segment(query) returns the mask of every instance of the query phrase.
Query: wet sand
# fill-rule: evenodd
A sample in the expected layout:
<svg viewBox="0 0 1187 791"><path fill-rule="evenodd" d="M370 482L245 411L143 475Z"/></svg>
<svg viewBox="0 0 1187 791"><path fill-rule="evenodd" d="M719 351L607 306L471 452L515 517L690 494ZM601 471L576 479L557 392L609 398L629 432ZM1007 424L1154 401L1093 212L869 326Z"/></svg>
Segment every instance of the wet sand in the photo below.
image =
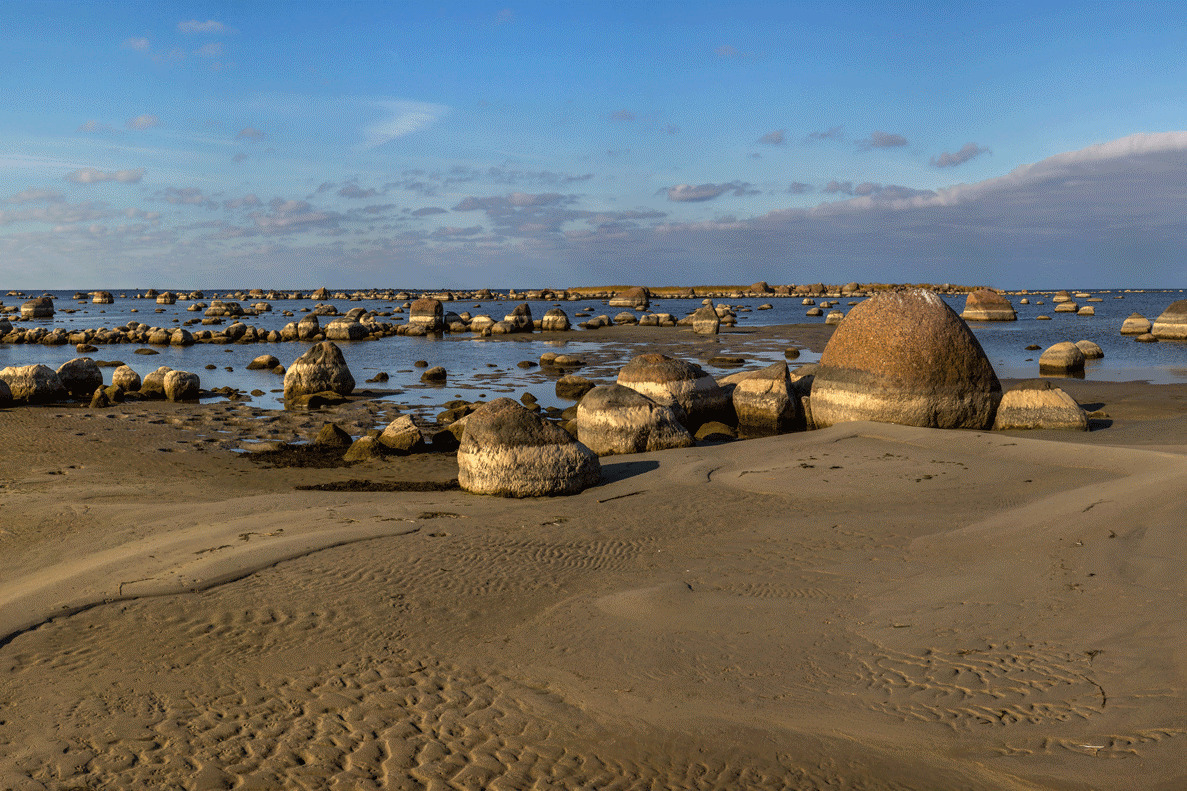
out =
<svg viewBox="0 0 1187 791"><path fill-rule="evenodd" d="M0 788L547 788L1178 789L1187 784L1187 633L1181 535L1187 486L1187 386L1072 381L1060 385L1097 414L1090 433L936 431L864 422L773 438L603 459L604 483L575 497L514 501L459 492L321 491L307 487L344 482L448 481L457 474L452 455L430 454L338 467L275 467L226 449L240 435L285 440L314 431L329 417L358 434L386 408L364 399L332 413L252 416L249 405L140 403L103 410L50 407L0 410L5 451L0 464Z"/></svg>

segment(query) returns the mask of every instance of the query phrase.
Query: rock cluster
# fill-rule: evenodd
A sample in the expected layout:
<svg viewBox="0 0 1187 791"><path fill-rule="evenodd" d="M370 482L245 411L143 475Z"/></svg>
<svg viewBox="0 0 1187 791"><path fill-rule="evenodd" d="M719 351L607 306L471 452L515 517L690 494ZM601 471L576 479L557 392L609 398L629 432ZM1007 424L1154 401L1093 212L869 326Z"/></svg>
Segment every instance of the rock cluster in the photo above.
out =
<svg viewBox="0 0 1187 791"><path fill-rule="evenodd" d="M619 372L617 383L640 392L659 404L675 408L677 416L685 425L694 430L705 422L719 419L729 411L729 397L710 375L701 369L698 365L657 353L646 353L633 358Z"/></svg>

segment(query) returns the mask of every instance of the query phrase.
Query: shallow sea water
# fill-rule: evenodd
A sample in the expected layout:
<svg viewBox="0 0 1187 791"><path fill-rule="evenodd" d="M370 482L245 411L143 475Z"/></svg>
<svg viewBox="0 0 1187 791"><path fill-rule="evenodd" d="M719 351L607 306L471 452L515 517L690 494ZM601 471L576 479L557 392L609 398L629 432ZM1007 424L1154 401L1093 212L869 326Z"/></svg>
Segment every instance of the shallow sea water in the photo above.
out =
<svg viewBox="0 0 1187 791"><path fill-rule="evenodd" d="M587 358L592 365L574 372L607 383L639 347L608 342L596 331L576 330L566 333L534 333L503 340L482 339L468 334L421 338L399 337L340 344L360 388L389 391L391 399L430 411L454 397L470 400L533 392L543 406L568 406L571 402L555 397L554 376L538 368L518 368L519 361L536 361L545 351L561 352ZM1104 349L1105 359L1089 363L1084 378L1110 381L1187 382L1187 342L1142 344L1118 333L1123 320L1135 311L1153 320L1172 302L1187 297L1184 290L1139 292L1089 291L1102 302L1076 302L1095 306L1095 317L1055 312L1049 294L1027 294L1033 304L1021 305L1019 295L1008 296L1018 312L1017 322L971 322L971 326L1001 379L1038 377L1038 351L1025 351L1029 343L1045 348L1059 341L1093 340ZM90 356L100 360L122 360L143 375L162 365L199 373L204 388L230 386L244 391L263 390L251 403L262 408L278 408L282 378L266 371L248 371L245 366L256 356L271 353L287 366L309 346L305 343L199 345L186 348L156 347L157 355L134 355L135 345L102 346ZM188 301L160 307L151 299L117 298L112 306L72 300L73 291L55 291L57 315L37 325L77 329L120 326L132 320L155 326L175 327L203 313L187 311ZM717 377L739 370L706 364L712 354L732 354L743 348L750 368L783 359L783 349L797 341L792 327L784 340L753 345L744 335L724 334L705 341L699 363ZM738 313L738 327L823 323L824 318L807 318L800 298L755 298L717 301L752 310ZM53 368L79 355L72 346L0 345L0 366L42 363ZM317 304L311 300L272 300L272 311L242 320L264 330L279 329ZM576 326L575 312L585 309L612 317L621 311L596 300L528 303L535 318L554 306L562 307ZM456 302L446 304L446 310L503 318L519 301ZM450 378L444 387L421 385L416 360L446 367ZM683 317L700 305L700 299L653 300L651 310ZM387 312L403 303L366 300L327 300L343 314L354 307ZM792 365L814 362L819 355L804 351ZM381 370L390 374L387 383L364 383ZM964 307L964 296L944 298L959 313ZM835 308L847 313L853 300L841 299ZM25 299L7 296L0 304L19 305ZM1039 315L1051 316L1050 322L1035 319ZM323 327L332 317L319 318Z"/></svg>

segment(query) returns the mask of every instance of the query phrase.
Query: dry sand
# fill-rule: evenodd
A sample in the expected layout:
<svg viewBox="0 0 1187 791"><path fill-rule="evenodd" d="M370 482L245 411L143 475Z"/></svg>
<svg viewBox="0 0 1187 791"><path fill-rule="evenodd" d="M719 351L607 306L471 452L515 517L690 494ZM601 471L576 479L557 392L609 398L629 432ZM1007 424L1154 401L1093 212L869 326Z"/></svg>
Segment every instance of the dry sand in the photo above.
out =
<svg viewBox="0 0 1187 791"><path fill-rule="evenodd" d="M1187 387L1073 381L1064 385L1079 401L1105 413L1091 433L936 431L862 422L794 435L604 460L605 483L574 497L518 501L443 492L331 492L294 487L340 481L446 481L457 473L450 456L411 457L344 468L272 468L223 449L212 431L260 428L230 406L124 405L109 411L31 407L0 412L0 789L420 788L1177 789L1187 787L1187 632L1182 532L1187 521ZM282 416L267 424L275 436L315 429L322 417Z"/></svg>

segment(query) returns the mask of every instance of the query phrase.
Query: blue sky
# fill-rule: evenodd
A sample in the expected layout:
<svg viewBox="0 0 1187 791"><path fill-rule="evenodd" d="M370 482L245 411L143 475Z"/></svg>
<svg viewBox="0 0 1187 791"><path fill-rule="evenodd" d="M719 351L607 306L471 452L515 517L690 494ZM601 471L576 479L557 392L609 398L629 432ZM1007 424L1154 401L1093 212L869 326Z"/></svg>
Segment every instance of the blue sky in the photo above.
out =
<svg viewBox="0 0 1187 791"><path fill-rule="evenodd" d="M1012 287L1183 286L1187 268L1187 13L1178 4L612 3L81 3L0 3L0 287L13 288L288 286L553 286L607 283L957 282Z"/></svg>

